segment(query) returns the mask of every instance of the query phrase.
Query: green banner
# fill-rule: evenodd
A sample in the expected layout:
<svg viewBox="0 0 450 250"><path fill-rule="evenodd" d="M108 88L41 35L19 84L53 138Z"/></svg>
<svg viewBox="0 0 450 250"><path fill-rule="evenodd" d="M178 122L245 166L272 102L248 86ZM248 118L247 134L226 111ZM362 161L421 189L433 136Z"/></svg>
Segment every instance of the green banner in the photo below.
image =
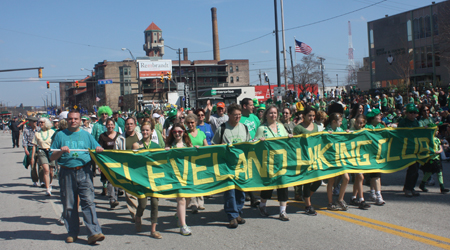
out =
<svg viewBox="0 0 450 250"><path fill-rule="evenodd" d="M364 130L352 133L340 132L321 132L308 135L300 135L293 138L275 138L251 143L247 142L231 145L216 145L197 148L185 148L166 150L162 149L142 150L138 152L113 150L106 150L101 153L90 152L92 157L112 184L138 197L148 196L169 198L178 197L193 197L213 194L236 188L245 191L256 191L287 187L309 183L317 180L326 179L346 173L371 173L375 172L390 173L401 170L416 162L425 162L433 153L433 138L436 128L384 128L386 129Z"/></svg>

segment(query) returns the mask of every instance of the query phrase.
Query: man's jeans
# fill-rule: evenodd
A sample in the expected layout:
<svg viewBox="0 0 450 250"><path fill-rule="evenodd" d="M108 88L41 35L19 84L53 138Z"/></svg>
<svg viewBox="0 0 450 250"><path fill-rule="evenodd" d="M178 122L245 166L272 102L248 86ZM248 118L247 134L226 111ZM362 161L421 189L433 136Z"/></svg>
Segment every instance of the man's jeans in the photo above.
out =
<svg viewBox="0 0 450 250"><path fill-rule="evenodd" d="M61 192L61 201L63 205L63 216L66 228L68 230L68 234L73 237L77 237L79 233L79 218L77 202L79 195L81 208L83 214L84 222L89 232L88 237L102 232L97 217L94 200L94 188L92 180L93 174L89 163L86 166L79 170L74 170L61 167L59 175L59 181Z"/></svg>
<svg viewBox="0 0 450 250"><path fill-rule="evenodd" d="M224 193L224 210L227 214L228 220L230 221L238 217L243 213L242 211L245 201L245 193L242 191L233 189L225 192Z"/></svg>

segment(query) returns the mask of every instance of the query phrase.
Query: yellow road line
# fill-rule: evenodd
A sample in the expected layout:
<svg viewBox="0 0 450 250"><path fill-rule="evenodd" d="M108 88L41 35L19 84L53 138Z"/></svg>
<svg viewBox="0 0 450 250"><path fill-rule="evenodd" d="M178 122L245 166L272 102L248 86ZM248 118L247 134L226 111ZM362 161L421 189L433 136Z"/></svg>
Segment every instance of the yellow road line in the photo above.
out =
<svg viewBox="0 0 450 250"><path fill-rule="evenodd" d="M436 235L431 234L388 223L383 222L360 216L346 213L345 215L337 212L327 211L326 208L313 206L318 210L323 210L318 213L337 219L343 220L352 223L370 228L402 237L416 241L426 244L438 247L445 249L450 249L450 245L441 242L450 243L450 239ZM295 206L301 208L299 202L291 202L290 203Z"/></svg>

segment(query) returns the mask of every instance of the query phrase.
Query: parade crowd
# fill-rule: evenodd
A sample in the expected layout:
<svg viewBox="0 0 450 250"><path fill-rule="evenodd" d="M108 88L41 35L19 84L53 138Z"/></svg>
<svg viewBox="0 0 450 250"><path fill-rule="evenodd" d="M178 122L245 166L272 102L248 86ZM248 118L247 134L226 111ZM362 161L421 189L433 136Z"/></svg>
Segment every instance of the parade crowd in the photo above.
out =
<svg viewBox="0 0 450 250"><path fill-rule="evenodd" d="M337 88L327 92L322 96L306 91L290 102L274 102L270 99L264 102L245 97L239 104L219 102L214 105L209 100L204 108L184 109L173 104L161 106L154 105L152 110L128 112L113 111L107 106L101 106L95 114L83 115L77 110L63 111L57 116L44 115L14 118L10 120L2 120L3 133L12 133L12 147L20 147L19 139L22 132L22 145L25 153L23 165L31 171L32 185L44 187L46 196L52 196L53 179L58 179L63 210L61 221L69 232L65 242L71 243L77 240L80 226L79 207L83 215L83 221L88 230L88 244L94 244L105 239L97 218L93 180L99 170L85 149L93 149L100 154L104 149L131 150L162 148L200 147L215 144L232 144L278 137L288 137L325 131L329 133L340 132L350 133L363 129L376 129L388 127L439 127L434 138L435 155L423 165L416 163L408 167L404 182L403 192L408 198L421 195L416 189L420 169L425 175L419 182L419 189L423 192L428 192L427 186L435 183L434 173L442 193L450 192L443 184L442 161L450 159L449 139L450 135L450 116L449 111L450 97L447 89L431 88L413 89L405 93L385 92L363 93L354 89L347 91ZM382 195L381 173L362 174L346 174L323 181L318 181L295 187L293 199L305 202L305 213L314 216L318 214L312 205L312 196L322 186L326 186L329 210L347 211L349 205L366 210L373 205L381 206L387 204ZM137 231L142 231L142 217L150 198L151 224L150 237L161 239L162 235L156 229L158 221L158 197L139 198L113 186L101 172L102 195L109 197L110 208L114 210L119 204L119 196L124 195L129 213ZM261 216L268 217L267 201L272 198L273 190L245 193L235 189L223 192L225 210L229 228L236 228L246 222L242 213L245 201L249 201L251 206L257 208ZM182 235L191 235L192 231L185 221L187 209L194 214L206 209L203 197L181 198L177 198L176 219ZM289 197L287 188L276 189L279 206L279 220L290 221L286 209ZM347 190L347 184L353 180L353 190ZM351 193L350 199L344 200L345 192ZM365 194L364 183L370 187L369 192Z"/></svg>

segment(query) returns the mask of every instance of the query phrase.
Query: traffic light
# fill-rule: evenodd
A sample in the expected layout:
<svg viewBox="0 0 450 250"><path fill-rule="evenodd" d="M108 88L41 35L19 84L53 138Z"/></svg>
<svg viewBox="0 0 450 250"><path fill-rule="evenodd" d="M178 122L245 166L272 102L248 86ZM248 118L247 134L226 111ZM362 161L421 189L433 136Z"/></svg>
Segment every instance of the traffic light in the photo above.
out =
<svg viewBox="0 0 450 250"><path fill-rule="evenodd" d="M51 88L50 87L50 82L49 81L45 82L47 83L47 89Z"/></svg>
<svg viewBox="0 0 450 250"><path fill-rule="evenodd" d="M169 72L167 73L168 75L168 79L170 82L171 78L171 74L173 73Z"/></svg>
<svg viewBox="0 0 450 250"><path fill-rule="evenodd" d="M76 85L76 88L79 88L79 84L78 81L79 80L75 81Z"/></svg>
<svg viewBox="0 0 450 250"><path fill-rule="evenodd" d="M40 67L38 70L38 77L41 78L42 78L42 70Z"/></svg>
<svg viewBox="0 0 450 250"><path fill-rule="evenodd" d="M161 78L160 79L161 83L164 83L164 75L162 71L161 74Z"/></svg>

